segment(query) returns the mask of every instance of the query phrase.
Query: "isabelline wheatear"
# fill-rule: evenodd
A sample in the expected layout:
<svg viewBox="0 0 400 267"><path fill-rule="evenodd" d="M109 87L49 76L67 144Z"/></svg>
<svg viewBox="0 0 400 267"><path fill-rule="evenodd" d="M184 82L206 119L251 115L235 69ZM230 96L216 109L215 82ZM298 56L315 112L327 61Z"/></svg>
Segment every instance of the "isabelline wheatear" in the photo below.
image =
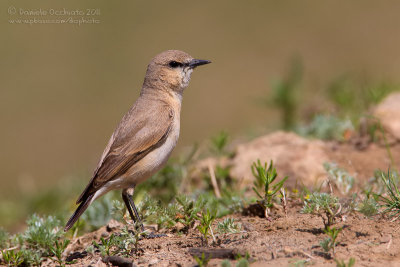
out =
<svg viewBox="0 0 400 267"><path fill-rule="evenodd" d="M146 74L140 95L130 110L124 116L109 140L91 180L76 202L78 207L67 223L64 230L68 231L93 201L111 190L122 189L122 197L132 219L141 221L132 197L134 187L156 173L166 162L177 142L180 130L180 114L183 91L188 86L193 69L198 66L210 63L210 61L194 59L185 52L174 50L168 50L154 57L148 66Z"/></svg>

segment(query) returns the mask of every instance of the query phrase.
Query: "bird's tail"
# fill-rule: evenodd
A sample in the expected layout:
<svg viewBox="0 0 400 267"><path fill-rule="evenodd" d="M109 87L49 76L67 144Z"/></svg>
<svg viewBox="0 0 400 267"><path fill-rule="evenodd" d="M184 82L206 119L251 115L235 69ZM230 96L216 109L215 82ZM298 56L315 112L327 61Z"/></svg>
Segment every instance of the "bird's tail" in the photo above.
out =
<svg viewBox="0 0 400 267"><path fill-rule="evenodd" d="M94 195L92 194L91 193L85 200L81 202L77 209L76 209L74 213L68 221L64 229L65 233L66 232L72 227L82 214L88 207Z"/></svg>

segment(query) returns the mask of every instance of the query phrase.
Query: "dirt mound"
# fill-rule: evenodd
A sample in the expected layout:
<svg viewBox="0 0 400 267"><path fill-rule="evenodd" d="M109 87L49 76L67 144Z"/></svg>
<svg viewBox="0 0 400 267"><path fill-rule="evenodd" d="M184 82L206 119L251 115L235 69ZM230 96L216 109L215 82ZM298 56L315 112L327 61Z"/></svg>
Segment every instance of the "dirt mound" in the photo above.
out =
<svg viewBox="0 0 400 267"><path fill-rule="evenodd" d="M323 167L323 163L330 161L327 151L328 147L324 142L317 140L308 140L293 133L281 132L277 132L264 136L260 137L248 143L238 145L234 158L231 160L230 165L232 165L231 172L232 177L243 181L243 187L253 183L254 179L250 166L259 159L262 162L268 162L273 161L278 172L281 177L289 176L288 185L294 186L297 180L299 184L303 184L308 187L312 187L320 184L327 177Z"/></svg>
<svg viewBox="0 0 400 267"><path fill-rule="evenodd" d="M399 140L400 140L400 93L392 93L381 102L374 110L373 114L380 122L385 130L387 134Z"/></svg>

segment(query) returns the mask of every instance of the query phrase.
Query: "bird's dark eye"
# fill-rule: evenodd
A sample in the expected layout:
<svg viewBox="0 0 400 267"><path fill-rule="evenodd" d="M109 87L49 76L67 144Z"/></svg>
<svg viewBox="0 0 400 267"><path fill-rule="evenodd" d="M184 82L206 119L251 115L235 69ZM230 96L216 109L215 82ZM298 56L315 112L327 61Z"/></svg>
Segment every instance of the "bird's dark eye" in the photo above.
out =
<svg viewBox="0 0 400 267"><path fill-rule="evenodd" d="M183 64L179 62L174 61L170 61L169 64L170 67L175 68L183 66Z"/></svg>

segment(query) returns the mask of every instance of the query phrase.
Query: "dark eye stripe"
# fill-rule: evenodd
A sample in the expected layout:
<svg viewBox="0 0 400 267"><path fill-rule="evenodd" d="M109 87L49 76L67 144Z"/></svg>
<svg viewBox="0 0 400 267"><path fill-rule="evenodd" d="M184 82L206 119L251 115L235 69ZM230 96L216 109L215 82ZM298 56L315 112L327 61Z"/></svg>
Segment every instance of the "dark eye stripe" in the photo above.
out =
<svg viewBox="0 0 400 267"><path fill-rule="evenodd" d="M171 61L167 64L172 68L182 67L183 65L182 63L175 61Z"/></svg>

